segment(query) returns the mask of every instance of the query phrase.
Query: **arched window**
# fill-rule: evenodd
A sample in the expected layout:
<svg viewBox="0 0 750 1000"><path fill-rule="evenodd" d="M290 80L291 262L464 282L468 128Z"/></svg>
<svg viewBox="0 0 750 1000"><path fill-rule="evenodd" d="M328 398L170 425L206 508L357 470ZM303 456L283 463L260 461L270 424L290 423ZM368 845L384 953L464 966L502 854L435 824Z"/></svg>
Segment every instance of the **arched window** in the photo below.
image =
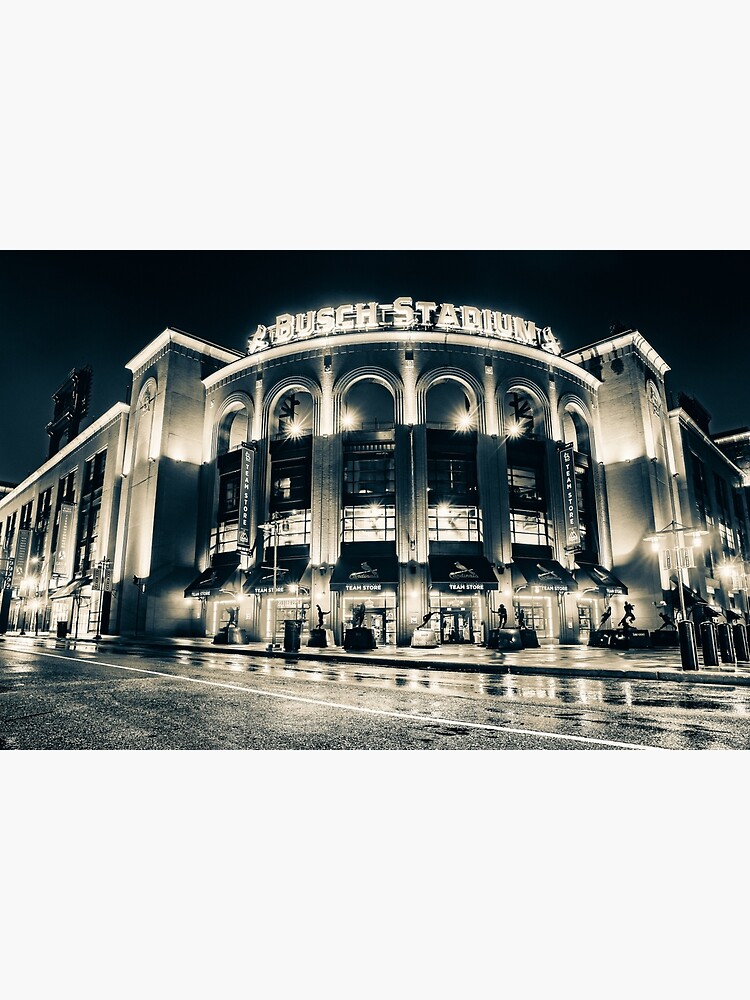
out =
<svg viewBox="0 0 750 1000"><path fill-rule="evenodd" d="M236 407L225 413L220 422L217 433L217 455L220 456L236 450L249 438L249 417L247 409L239 402Z"/></svg>
<svg viewBox="0 0 750 1000"><path fill-rule="evenodd" d="M371 379L363 379L352 386L342 402L341 423L343 434L343 473L342 542L395 542L395 472L394 401L390 391L385 386Z"/></svg>
<svg viewBox="0 0 750 1000"><path fill-rule="evenodd" d="M476 447L476 411L465 387L455 380L445 380L430 386L426 397L427 431L428 511L428 536L431 543L455 542L478 543L482 541L482 526L478 487Z"/></svg>
<svg viewBox="0 0 750 1000"><path fill-rule="evenodd" d="M565 443L572 443L576 451L585 455L591 456L591 442L588 424L581 414L575 409L567 407L563 416L563 435Z"/></svg>
<svg viewBox="0 0 750 1000"><path fill-rule="evenodd" d="M302 389L291 389L283 394L276 403L272 413L271 430L272 437L285 440L294 440L311 435L313 431L313 401L309 391Z"/></svg>
<svg viewBox="0 0 750 1000"><path fill-rule="evenodd" d="M563 433L565 443L572 443L574 448L576 492L580 533L580 548L577 558L595 562L598 557L598 550L596 524L596 508L591 449L591 435L588 423L577 408L567 405L563 417Z"/></svg>
<svg viewBox="0 0 750 1000"><path fill-rule="evenodd" d="M394 426L394 401L390 391L380 383L365 378L353 385L347 393L343 403L341 414L341 427L343 431L373 431L392 430Z"/></svg>
<svg viewBox="0 0 750 1000"><path fill-rule="evenodd" d="M533 439L541 434L541 418L538 405L530 394L519 389L513 389L505 394L503 412L505 432L509 439Z"/></svg>

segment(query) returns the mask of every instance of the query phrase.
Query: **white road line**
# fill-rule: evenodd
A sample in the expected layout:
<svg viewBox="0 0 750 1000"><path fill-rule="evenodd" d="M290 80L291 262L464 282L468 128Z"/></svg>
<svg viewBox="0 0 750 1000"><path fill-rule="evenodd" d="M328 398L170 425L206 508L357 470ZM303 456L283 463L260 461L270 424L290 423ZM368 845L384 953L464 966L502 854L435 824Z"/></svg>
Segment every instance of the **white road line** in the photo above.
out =
<svg viewBox="0 0 750 1000"><path fill-rule="evenodd" d="M44 652L37 649L31 650L14 650L14 652L27 652L34 655L112 668L224 689L238 691L263 697L343 710L361 714L434 724L448 724L470 729L540 737L552 740L579 742L589 744L635 750L662 749L651 746L572 735L567 735L527 729L470 722L454 719L378 709L268 691L246 686L192 677L144 668L124 665L118 663Z"/></svg>

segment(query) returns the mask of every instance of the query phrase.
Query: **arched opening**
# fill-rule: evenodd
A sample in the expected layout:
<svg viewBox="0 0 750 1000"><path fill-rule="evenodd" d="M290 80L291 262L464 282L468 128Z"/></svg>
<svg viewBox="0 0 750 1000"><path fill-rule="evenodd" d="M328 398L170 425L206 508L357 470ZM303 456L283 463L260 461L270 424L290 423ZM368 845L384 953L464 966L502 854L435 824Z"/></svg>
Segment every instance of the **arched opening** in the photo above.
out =
<svg viewBox="0 0 750 1000"><path fill-rule="evenodd" d="M211 541L211 548L214 553L235 552L238 548L238 539L240 504L240 487L242 452L241 447L248 439L250 421L248 407L239 400L230 404L219 420L216 439L216 473L218 481L218 500Z"/></svg>
<svg viewBox="0 0 750 1000"><path fill-rule="evenodd" d="M512 389L505 394L503 405L503 424L507 437L511 440L524 439L531 440L542 436L543 423L539 405L531 394L520 389Z"/></svg>
<svg viewBox="0 0 750 1000"><path fill-rule="evenodd" d="M343 467L342 544L357 543L395 543L395 468L394 401L392 394L385 386L371 379L362 379L353 385L342 400L341 423L343 434Z"/></svg>
<svg viewBox="0 0 750 1000"><path fill-rule="evenodd" d="M341 419L341 429L346 432L363 431L384 431L392 430L394 426L394 402L392 394L385 386L371 379L364 379L355 383L346 394L342 404Z"/></svg>
<svg viewBox="0 0 750 1000"><path fill-rule="evenodd" d="M502 412L507 458L511 540L514 556L551 556L554 541L549 510L549 486L546 463L543 410L539 402L530 392L514 386L503 395Z"/></svg>
<svg viewBox="0 0 750 1000"><path fill-rule="evenodd" d="M479 503L477 464L476 410L464 386L452 379L446 379L431 386L426 394L428 498L428 535L432 550L437 551L437 547L459 544L464 552L467 544L478 548L482 540L482 524Z"/></svg>
<svg viewBox="0 0 750 1000"><path fill-rule="evenodd" d="M220 421L217 430L217 456L224 455L237 449L249 439L249 417L248 410L239 402L235 407L226 412Z"/></svg>
<svg viewBox="0 0 750 1000"><path fill-rule="evenodd" d="M563 417L563 429L565 444L573 443L579 540L576 558L578 562L594 563L598 562L598 537L596 521L596 500L591 449L591 435L588 423L582 413L575 407L567 405Z"/></svg>

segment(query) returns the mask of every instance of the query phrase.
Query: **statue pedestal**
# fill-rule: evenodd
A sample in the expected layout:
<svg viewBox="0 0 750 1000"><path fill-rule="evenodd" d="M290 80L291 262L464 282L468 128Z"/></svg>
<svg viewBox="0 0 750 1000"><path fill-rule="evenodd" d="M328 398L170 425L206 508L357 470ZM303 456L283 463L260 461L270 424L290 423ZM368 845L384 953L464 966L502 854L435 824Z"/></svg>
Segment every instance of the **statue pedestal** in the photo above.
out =
<svg viewBox="0 0 750 1000"><path fill-rule="evenodd" d="M323 628L315 628L310 630L310 636L307 645L308 647L321 648L327 648L327 641L326 630Z"/></svg>
<svg viewBox="0 0 750 1000"><path fill-rule="evenodd" d="M518 630L520 634L521 642L523 648L539 648L540 645L536 631L532 629L525 628Z"/></svg>
<svg viewBox="0 0 750 1000"><path fill-rule="evenodd" d="M345 631L344 638L344 649L348 651L362 651L371 650L377 648L375 643L373 630L365 627L355 627Z"/></svg>
<svg viewBox="0 0 750 1000"><path fill-rule="evenodd" d="M418 628L414 630L411 640L411 646L414 648L436 648L439 644L437 635L433 629L425 628Z"/></svg>
<svg viewBox="0 0 750 1000"><path fill-rule="evenodd" d="M522 648L522 632L516 628L498 628L496 631L496 636L492 647L500 651L516 650Z"/></svg>

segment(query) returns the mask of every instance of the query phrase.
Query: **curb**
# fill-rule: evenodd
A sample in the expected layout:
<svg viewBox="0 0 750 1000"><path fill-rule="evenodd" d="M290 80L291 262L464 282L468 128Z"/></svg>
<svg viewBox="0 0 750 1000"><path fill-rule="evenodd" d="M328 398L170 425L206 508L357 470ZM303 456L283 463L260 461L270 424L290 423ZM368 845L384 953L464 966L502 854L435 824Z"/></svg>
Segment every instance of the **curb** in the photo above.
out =
<svg viewBox="0 0 750 1000"><path fill-rule="evenodd" d="M750 674L706 668L693 671L685 671L671 667L645 669L636 667L594 667L541 664L517 663L508 658L514 653L498 653L496 661L443 660L439 659L424 660L416 657L389 657L373 655L371 651L351 653L335 648L330 651L300 649L296 652L289 652L279 649L270 650L237 646L217 646L195 645L188 639L169 642L129 640L113 637L98 641L89 638L74 640L70 639L53 641L75 646L84 643L104 651L132 645L151 649L202 652L226 652L235 655L269 658L295 662L301 660L410 668L434 671L485 674L533 675L618 680L651 680L661 682L739 686L750 686ZM750 669L750 663L741 669Z"/></svg>

